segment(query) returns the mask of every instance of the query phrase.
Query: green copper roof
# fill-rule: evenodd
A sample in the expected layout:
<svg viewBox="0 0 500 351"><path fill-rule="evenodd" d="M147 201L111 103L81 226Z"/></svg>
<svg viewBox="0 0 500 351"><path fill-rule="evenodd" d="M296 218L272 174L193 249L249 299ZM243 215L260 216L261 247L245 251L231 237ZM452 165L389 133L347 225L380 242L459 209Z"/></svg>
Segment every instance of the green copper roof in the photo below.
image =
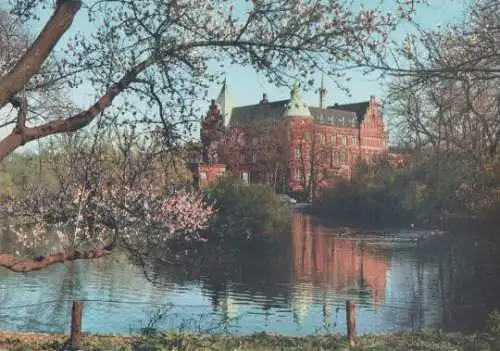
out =
<svg viewBox="0 0 500 351"><path fill-rule="evenodd" d="M291 95L290 100L286 108L283 117L292 116L297 117L306 116L312 116L306 104L301 101L299 86L295 85L291 91Z"/></svg>

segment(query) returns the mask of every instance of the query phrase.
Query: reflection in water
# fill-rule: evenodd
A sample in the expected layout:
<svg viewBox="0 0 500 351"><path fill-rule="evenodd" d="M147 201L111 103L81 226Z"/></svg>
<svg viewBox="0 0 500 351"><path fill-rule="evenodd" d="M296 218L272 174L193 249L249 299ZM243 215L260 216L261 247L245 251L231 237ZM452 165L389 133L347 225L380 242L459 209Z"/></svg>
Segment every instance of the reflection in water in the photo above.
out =
<svg viewBox="0 0 500 351"><path fill-rule="evenodd" d="M390 263L384 256L374 253L372 248L367 248L363 245L362 240L352 239L344 239L335 236L334 231L319 225L312 226L310 216L294 216L292 223L292 232L294 253L293 260L294 277L296 282L305 283L328 290L344 293L348 292L358 295L359 299L366 303L371 303L366 299L369 295L373 296L371 302L374 306L378 306L383 302L386 285L386 277L390 267Z"/></svg>
<svg viewBox="0 0 500 351"><path fill-rule="evenodd" d="M500 249L498 233L498 221L490 221L484 220L478 221L463 220L455 222L451 229L455 235L442 243L439 248L442 252L441 245L450 248L443 253L436 253L441 255L440 264L440 290L443 307L442 324L446 329L455 330L464 330L472 331L483 326L488 314L494 310L500 310L500 299L498 293L500 289Z"/></svg>
<svg viewBox="0 0 500 351"><path fill-rule="evenodd" d="M358 329L359 333L404 330L418 330L424 327L462 328L466 316L474 316L469 326L476 326L484 319L489 308L463 309L464 304L474 305L496 301L496 278L500 265L493 265L495 255L499 257L496 246L470 235L463 239L457 234L417 246L415 239L408 240L409 233L393 231L385 234L341 235L333 228L317 224L308 216L294 213L289 236L274 245L256 245L218 255L194 272L173 271L170 267L154 267L154 284L146 279L142 270L130 263L124 253L93 261L74 262L23 275L0 270L0 329L40 331L68 332L71 299L84 299L84 329L88 332L128 334L144 327L155 311L169 306L167 317L157 323L159 328L178 328L182 326L191 330L210 330L217 325L222 330L243 333L266 331L292 335L300 335L329 331L345 333L345 299L356 300ZM479 282L487 288L481 290L475 282ZM7 306L30 305L11 309ZM471 240L477 244L470 251ZM480 257L488 257L487 263ZM477 279L478 272L484 275Z"/></svg>

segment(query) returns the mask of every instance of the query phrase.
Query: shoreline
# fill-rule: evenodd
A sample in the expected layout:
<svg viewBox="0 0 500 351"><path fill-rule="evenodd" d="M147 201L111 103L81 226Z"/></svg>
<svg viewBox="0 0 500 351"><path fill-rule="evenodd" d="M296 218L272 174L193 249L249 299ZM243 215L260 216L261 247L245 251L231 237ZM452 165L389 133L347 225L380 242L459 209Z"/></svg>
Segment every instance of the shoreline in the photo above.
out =
<svg viewBox="0 0 500 351"><path fill-rule="evenodd" d="M373 334L361 335L356 338L357 347L349 348L346 336L333 334L329 335L315 335L303 337L295 337L283 336L267 333L261 333L245 336L239 336L223 334L206 335L176 332L168 332L145 336L131 336L82 334L82 351L113 350L197 350L329 350L403 350L431 350L435 351L470 350L484 350L477 343L477 336L458 333L446 333L435 330L429 330L415 333L407 332L384 334ZM18 332L0 331L0 350L60 350L62 345L70 339L68 335L54 333Z"/></svg>

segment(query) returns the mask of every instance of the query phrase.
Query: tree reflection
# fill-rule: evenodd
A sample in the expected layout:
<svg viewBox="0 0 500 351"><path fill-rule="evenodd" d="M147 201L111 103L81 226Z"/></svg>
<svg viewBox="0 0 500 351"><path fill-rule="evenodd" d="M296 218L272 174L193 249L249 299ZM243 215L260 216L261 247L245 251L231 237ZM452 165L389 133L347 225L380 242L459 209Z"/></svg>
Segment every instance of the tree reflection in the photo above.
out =
<svg viewBox="0 0 500 351"><path fill-rule="evenodd" d="M500 309L500 299L498 295L500 288L500 247L498 243L498 221L459 220L452 223L451 232L453 236L448 238L447 243L449 249L442 255L440 262L442 285L441 289L442 299L444 303L442 318L443 327L447 330L459 330L474 331L484 327L488 314L494 310Z"/></svg>

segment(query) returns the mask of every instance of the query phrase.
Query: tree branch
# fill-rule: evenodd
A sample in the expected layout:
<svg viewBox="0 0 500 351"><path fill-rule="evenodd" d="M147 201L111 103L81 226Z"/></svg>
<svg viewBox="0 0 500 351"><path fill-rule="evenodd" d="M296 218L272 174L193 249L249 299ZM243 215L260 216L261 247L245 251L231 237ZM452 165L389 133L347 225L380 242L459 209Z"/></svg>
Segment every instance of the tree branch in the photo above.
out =
<svg viewBox="0 0 500 351"><path fill-rule="evenodd" d="M82 128L89 124L93 119L111 105L114 98L127 88L141 72L156 62L156 57L152 57L138 64L124 75L117 83L113 84L99 100L88 109L70 117L63 119L58 119L36 127L26 127L19 131L17 129L0 141L0 162L17 148L25 143L51 135L69 132L73 132Z"/></svg>
<svg viewBox="0 0 500 351"><path fill-rule="evenodd" d="M97 248L85 250L75 250L67 252L60 252L37 258L29 259L24 259L8 254L0 254L0 267L3 267L14 272L23 272L23 273L40 270L54 264L83 259L93 259L109 255L116 246L118 234L116 228L112 241L107 245Z"/></svg>
<svg viewBox="0 0 500 351"><path fill-rule="evenodd" d="M9 73L0 79L0 108L6 105L16 93L20 91L31 77L38 72L47 58L50 54L57 43L63 35L70 27L76 14L81 6L81 0L58 0L55 11L37 38Z"/></svg>

